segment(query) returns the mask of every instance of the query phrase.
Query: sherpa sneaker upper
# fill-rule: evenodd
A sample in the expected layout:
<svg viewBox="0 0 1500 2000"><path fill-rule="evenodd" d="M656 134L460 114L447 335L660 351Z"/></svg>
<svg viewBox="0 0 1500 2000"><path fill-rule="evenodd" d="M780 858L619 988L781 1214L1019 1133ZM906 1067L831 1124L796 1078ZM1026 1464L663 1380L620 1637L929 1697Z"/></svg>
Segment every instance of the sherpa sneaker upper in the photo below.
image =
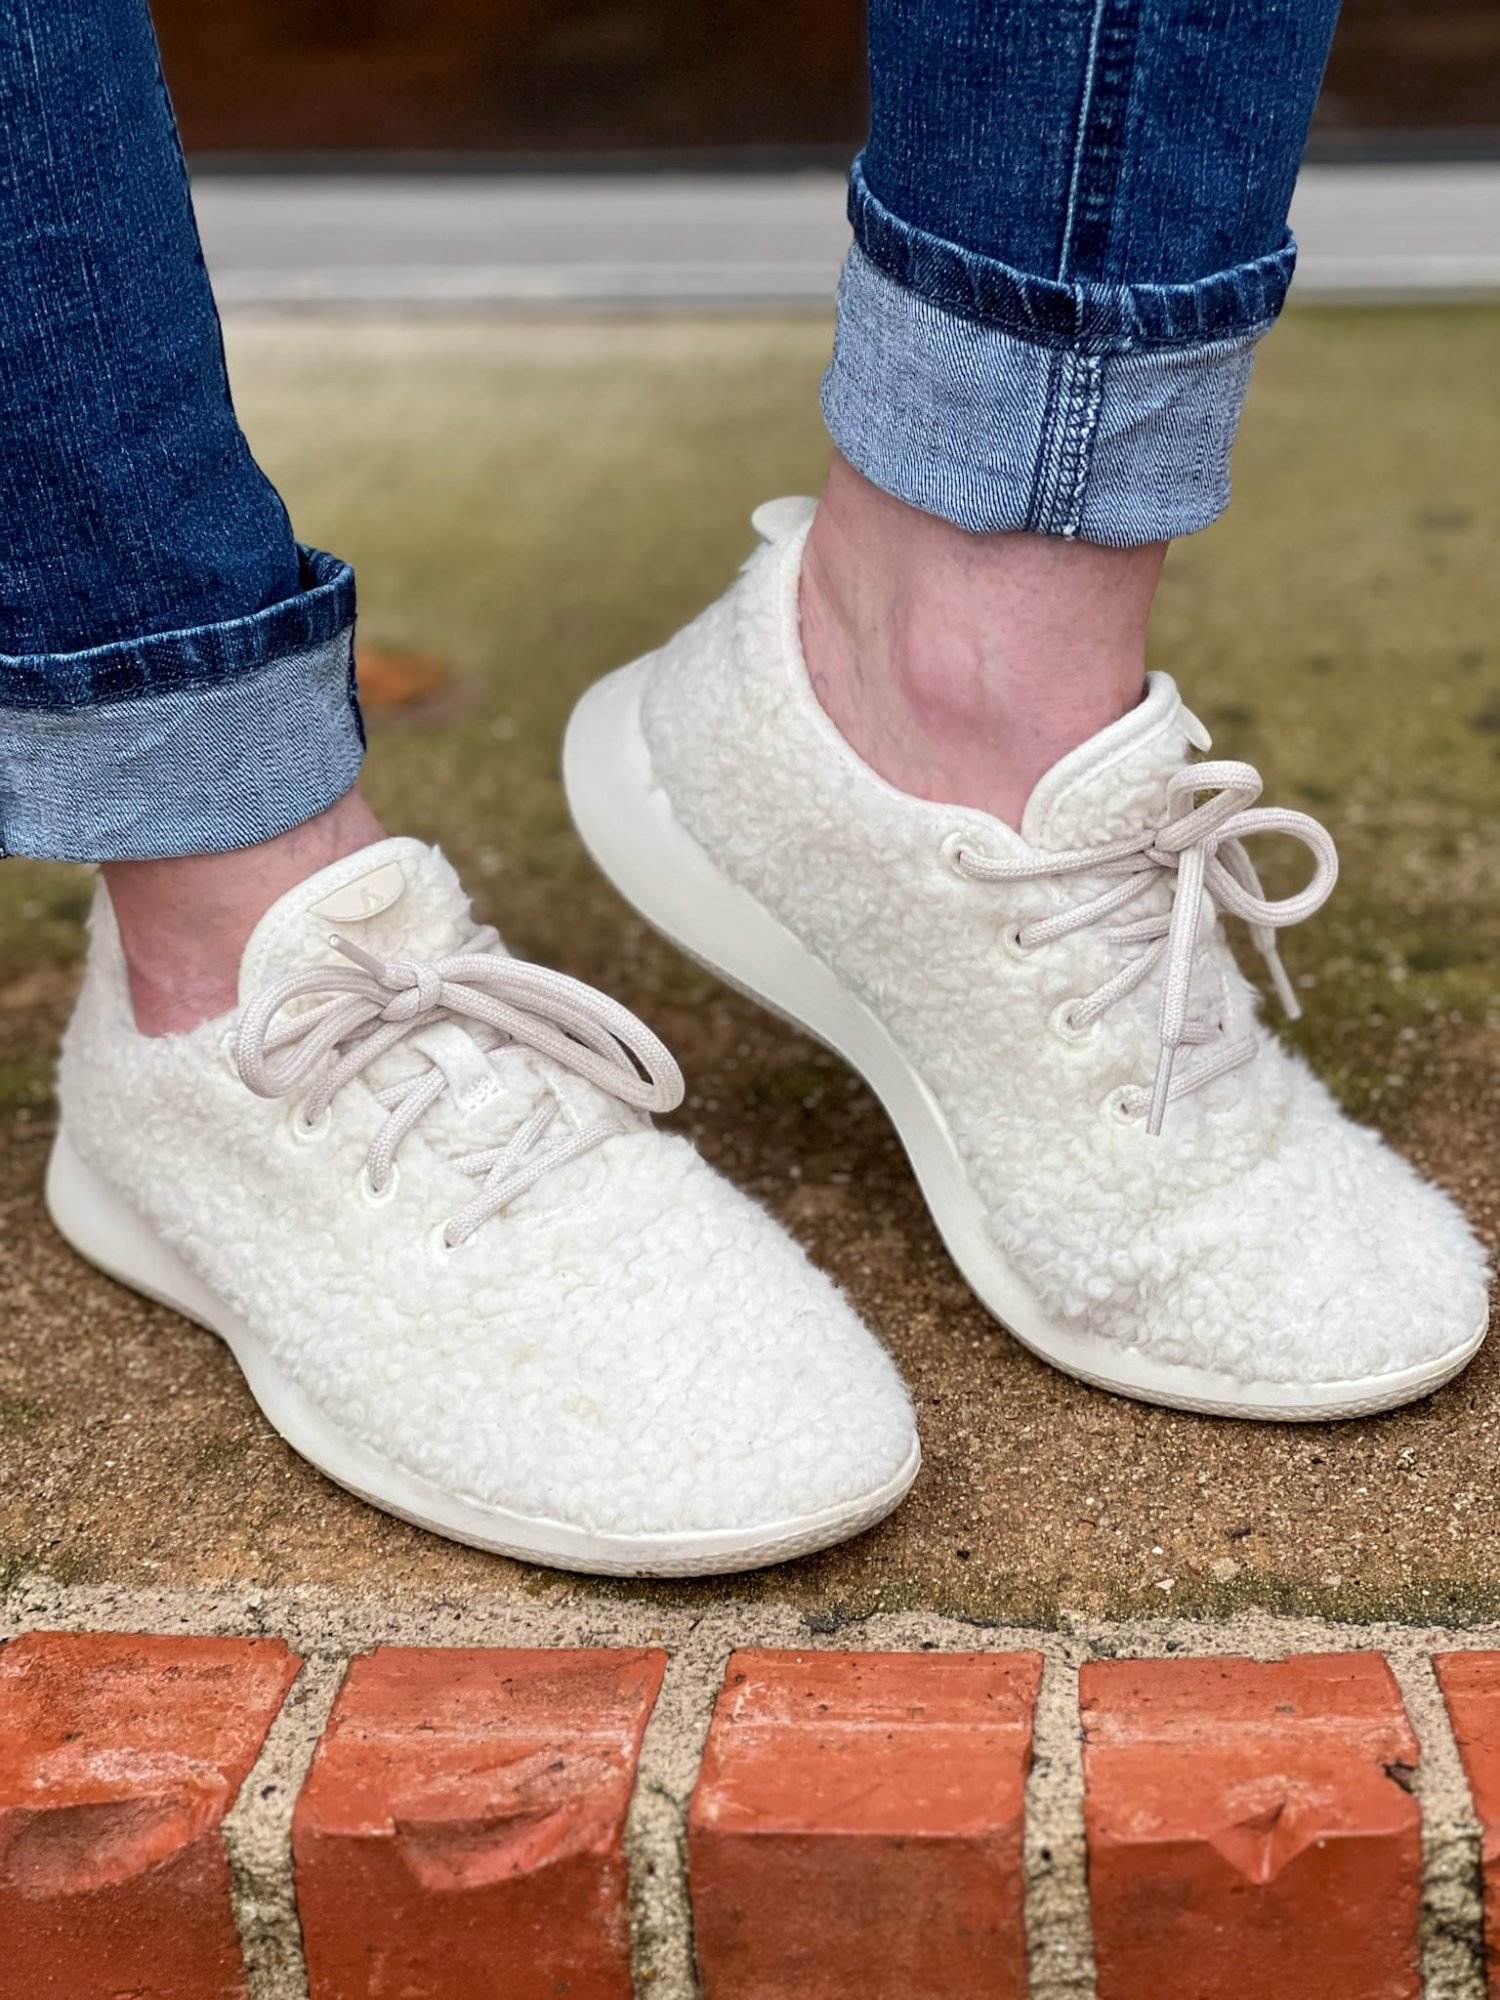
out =
<svg viewBox="0 0 1500 2000"><path fill-rule="evenodd" d="M436 850L390 839L322 872L274 905L244 951L238 1015L162 1040L136 1034L108 895L96 899L88 975L61 1059L62 1135L50 1193L63 1232L104 1266L207 1321L230 1340L266 1413L301 1451L367 1497L449 1534L566 1566L664 1572L737 1567L840 1539L894 1506L917 1469L910 1405L892 1363L840 1297L776 1223L648 1118L681 1094L675 1063L649 1029L599 993L509 957L491 931L476 931L455 874Z"/></svg>
<svg viewBox="0 0 1500 2000"><path fill-rule="evenodd" d="M1274 930L1313 911L1331 888L1336 862L1327 833L1304 815L1256 807L1259 777L1243 763L1189 763L1209 739L1163 674L1132 713L1064 759L1035 789L1020 834L985 814L914 799L883 782L844 742L810 690L798 637L798 575L810 504L780 502L756 516L767 539L729 594L665 648L586 696L569 734L569 798L587 843L620 888L677 941L839 1048L870 1080L895 1118L951 1250L981 1295L1026 1342L1071 1371L1130 1394L1238 1414L1347 1415L1419 1394L1462 1365L1487 1322L1484 1260L1459 1210L1368 1131L1350 1122L1302 1061L1269 1034L1224 939L1220 911L1247 920L1284 1000L1295 1005L1274 951ZM1308 888L1278 904L1265 899L1242 840L1290 836L1308 851ZM612 743L621 777L603 812L588 779ZM655 871L639 869L626 819L648 826Z"/></svg>

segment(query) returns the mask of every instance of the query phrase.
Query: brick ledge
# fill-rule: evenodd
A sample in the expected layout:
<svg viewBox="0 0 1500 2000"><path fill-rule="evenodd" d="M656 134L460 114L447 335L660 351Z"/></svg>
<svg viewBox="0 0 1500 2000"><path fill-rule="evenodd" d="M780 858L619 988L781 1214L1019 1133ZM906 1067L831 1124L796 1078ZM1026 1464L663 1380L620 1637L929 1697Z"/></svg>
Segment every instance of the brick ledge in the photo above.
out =
<svg viewBox="0 0 1500 2000"><path fill-rule="evenodd" d="M663 1650L667 1658L628 1812L583 1839L623 1868L629 1907L616 1910L609 1963L576 1994L719 2000L776 1992L719 1951L725 1934L793 1950L798 2000L845 1991L850 1937L821 1924L798 1940L775 1894L759 1905L722 1870L715 1893L736 1921L700 1923L701 1986L694 1980L685 1837L710 1719L739 1639L765 1640L796 1677L845 1675L859 1699L839 1727L862 1734L851 1767L877 1805L883 1734L905 1755L925 1730L940 1767L965 1730L998 1775L1019 1722L966 1711L955 1673L990 1691L1018 1672L1034 1746L1020 1824L1007 1827L997 1779L986 1820L901 1827L888 1796L874 1822L851 1821L836 1786L806 1787L807 1829L780 1824L773 1837L832 1863L835 1911L872 1883L889 1904L903 1881L892 1854L962 1850L1000 1962L1008 1897L1018 1911L1031 1972L992 1992L1128 2000L1190 1957L1204 1994L1255 2000L1235 1938L1270 1969L1264 1937L1293 1935L1322 2000L1427 1994L1430 2000L1475 2000L1486 1992L1481 1857L1494 1937L1500 1903L1500 1630L1448 1633L1257 1618L1218 1625L1081 1623L1066 1634L980 1630L957 1621L881 1616L823 1635L788 1607L718 1607L679 1613L641 1604L354 1607L314 1593L104 1593L34 1582L11 1596L5 1630L154 1627L154 1641L185 1647L201 1631L280 1638L308 1659L223 1825L245 1970L236 1990L256 2000L353 2000L360 1987L307 1979L291 1864L291 1815L349 1660L386 1642L429 1642L436 1689L452 1678L456 1644L535 1650L546 1641L621 1640L615 1660ZM539 1878L500 1801L444 1827L427 1885L447 1914L487 1884L496 1908ZM1176 1915L1155 1940L1131 1929L1131 1900L1170 1858ZM752 1731L787 1729L803 1755L834 1755L790 1713L749 1718ZM13 1847L0 1794L0 1932ZM580 1722L575 1701L555 1732L576 1754ZM447 1963L433 1996L469 2000ZM1216 1948L1240 1976L1222 1987L1210 1978ZM1162 1783L1164 1759L1194 1776L1194 1788ZM580 1658L567 1643L551 1648L564 1678ZM1354 1690L1328 1654L1353 1656ZM68 2000L95 2000L92 1987L73 1981ZM1288 1662L1270 1676L1250 1659ZM884 2000L867 1977L860 2000ZM179 1980L171 2000L198 2000Z"/></svg>

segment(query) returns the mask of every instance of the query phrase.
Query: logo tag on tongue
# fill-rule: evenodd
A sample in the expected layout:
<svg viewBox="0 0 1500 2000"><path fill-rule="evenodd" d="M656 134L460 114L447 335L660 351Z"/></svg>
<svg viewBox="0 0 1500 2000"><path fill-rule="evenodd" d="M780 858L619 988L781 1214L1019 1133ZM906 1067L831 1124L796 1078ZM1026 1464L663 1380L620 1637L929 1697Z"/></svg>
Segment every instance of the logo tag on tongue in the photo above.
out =
<svg viewBox="0 0 1500 2000"><path fill-rule="evenodd" d="M371 919L392 907L404 893L405 879L399 863L392 861L375 868L345 884L308 910L308 916L336 923L352 923Z"/></svg>

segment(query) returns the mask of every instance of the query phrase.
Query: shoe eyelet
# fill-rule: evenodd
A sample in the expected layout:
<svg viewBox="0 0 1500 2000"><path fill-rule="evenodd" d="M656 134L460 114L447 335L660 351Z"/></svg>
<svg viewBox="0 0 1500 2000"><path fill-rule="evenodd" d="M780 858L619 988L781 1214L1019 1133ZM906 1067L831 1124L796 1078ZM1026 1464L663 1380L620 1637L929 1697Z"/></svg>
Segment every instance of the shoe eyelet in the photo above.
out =
<svg viewBox="0 0 1500 2000"><path fill-rule="evenodd" d="M450 1241L448 1235L449 1224L445 1221L437 1226L431 1234L430 1241L433 1247L445 1256L456 1254L468 1247L474 1240L472 1235L457 1243Z"/></svg>
<svg viewBox="0 0 1500 2000"><path fill-rule="evenodd" d="M399 1183L399 1168L392 1163L384 1187L377 1188L371 1179L368 1164L361 1168L358 1184L360 1195L367 1206L374 1207L383 1206L394 1198Z"/></svg>
<svg viewBox="0 0 1500 2000"><path fill-rule="evenodd" d="M223 1034L219 1039L218 1050L221 1060L228 1071L237 1081L241 1080L237 1060L237 1034L232 1030Z"/></svg>
<svg viewBox="0 0 1500 2000"><path fill-rule="evenodd" d="M962 859L966 849L964 832L960 829L953 829L943 836L938 848L939 858L951 872L965 880L970 880L962 866Z"/></svg>
<svg viewBox="0 0 1500 2000"><path fill-rule="evenodd" d="M1000 942L1007 955L1017 961L1028 960L1033 954L1035 947L1028 947L1022 942L1020 933L1023 927L1019 921L1011 921L1004 926L1000 934Z"/></svg>
<svg viewBox="0 0 1500 2000"><path fill-rule="evenodd" d="M295 1142L302 1144L311 1144L320 1140L327 1134L332 1122L331 1106L326 1106L317 1118L310 1121L304 1118L299 1108L293 1108L288 1120L288 1129Z"/></svg>
<svg viewBox="0 0 1500 2000"><path fill-rule="evenodd" d="M1104 1115L1112 1122L1120 1125L1137 1127L1143 1124L1144 1108L1140 1103L1141 1093L1135 1086L1121 1085L1111 1091L1103 1101L1101 1108Z"/></svg>
<svg viewBox="0 0 1500 2000"><path fill-rule="evenodd" d="M1061 1040L1075 1046L1084 1044L1095 1039L1099 1025L1097 1020L1085 1023L1079 1023L1075 1017L1076 1000L1067 999L1054 1008L1049 1018L1049 1025L1056 1036Z"/></svg>

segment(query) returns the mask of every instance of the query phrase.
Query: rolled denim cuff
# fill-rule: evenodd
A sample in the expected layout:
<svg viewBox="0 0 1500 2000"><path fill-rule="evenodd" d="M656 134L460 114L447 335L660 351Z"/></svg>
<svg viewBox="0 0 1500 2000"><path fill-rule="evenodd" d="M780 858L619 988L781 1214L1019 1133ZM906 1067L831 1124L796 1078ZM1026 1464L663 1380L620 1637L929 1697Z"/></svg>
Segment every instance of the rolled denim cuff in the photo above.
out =
<svg viewBox="0 0 1500 2000"><path fill-rule="evenodd" d="M823 382L824 416L838 450L873 482L911 504L977 532L1026 531L1129 547L1189 533L1210 523L1228 502L1228 462L1256 342L1281 309L1296 256L1291 237L1270 257L1186 285L1071 285L1023 273L901 223L870 194L855 163L850 210L857 238L841 277L834 356Z"/></svg>
<svg viewBox="0 0 1500 2000"><path fill-rule="evenodd" d="M364 735L354 685L355 583L350 566L318 550L299 548L303 587L294 597L238 620L113 643L73 654L0 658L0 853L80 861L148 858L235 850L273 837L322 811L351 787L363 761Z"/></svg>

